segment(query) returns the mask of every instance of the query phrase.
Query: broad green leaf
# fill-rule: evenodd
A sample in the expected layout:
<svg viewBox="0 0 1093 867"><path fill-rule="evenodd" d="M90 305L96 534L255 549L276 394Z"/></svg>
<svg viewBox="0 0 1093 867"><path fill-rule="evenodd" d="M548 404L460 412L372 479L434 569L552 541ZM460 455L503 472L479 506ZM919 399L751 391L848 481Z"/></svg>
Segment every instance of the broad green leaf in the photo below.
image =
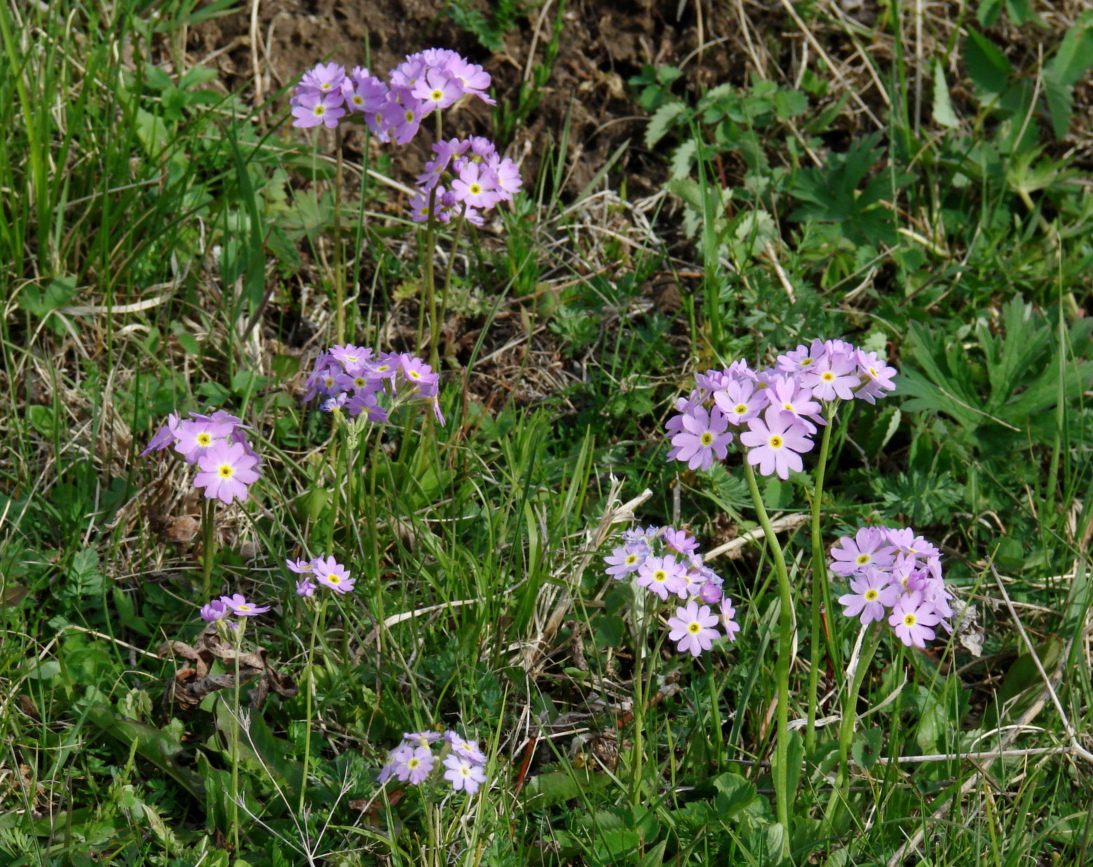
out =
<svg viewBox="0 0 1093 867"><path fill-rule="evenodd" d="M935 58L934 64L933 117L936 123L947 128L954 128L959 126L959 121L953 109L949 90L942 63L940 58Z"/></svg>
<svg viewBox="0 0 1093 867"><path fill-rule="evenodd" d="M972 28L968 28L968 37L964 43L964 58L969 76L977 87L988 96L1001 94L1007 87L1012 71L1012 66L1002 52L984 36Z"/></svg>

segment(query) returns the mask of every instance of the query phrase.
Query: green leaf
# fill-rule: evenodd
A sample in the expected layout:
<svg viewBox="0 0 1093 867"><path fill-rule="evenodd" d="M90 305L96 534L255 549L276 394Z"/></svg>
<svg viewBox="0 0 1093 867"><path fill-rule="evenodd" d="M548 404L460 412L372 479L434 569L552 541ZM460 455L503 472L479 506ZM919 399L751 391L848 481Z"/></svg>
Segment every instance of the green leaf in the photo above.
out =
<svg viewBox="0 0 1093 867"><path fill-rule="evenodd" d="M934 65L933 116L936 123L947 128L954 128L959 126L959 121L953 109L949 90L942 63L940 58L935 58Z"/></svg>
<svg viewBox="0 0 1093 867"><path fill-rule="evenodd" d="M1073 26L1067 31L1057 52L1044 67L1044 76L1065 85L1075 85L1093 65L1093 10L1087 10L1080 15Z"/></svg>
<svg viewBox="0 0 1093 867"><path fill-rule="evenodd" d="M855 763L865 770L871 770L882 751L883 741L883 732L877 728L857 732L851 747L851 754Z"/></svg>
<svg viewBox="0 0 1093 867"><path fill-rule="evenodd" d="M968 36L964 44L964 58L969 76L977 87L987 95L995 96L1002 93L1007 87L1012 71L1012 66L1002 52L984 36L972 28L968 28Z"/></svg>
<svg viewBox="0 0 1093 867"><path fill-rule="evenodd" d="M659 107L650 119L645 135L644 140L646 147L653 148L674 127L676 119L688 109L687 105L681 101L673 101Z"/></svg>
<svg viewBox="0 0 1093 867"><path fill-rule="evenodd" d="M92 548L86 548L74 556L68 570L68 584L65 589L67 594L84 597L101 595L103 588L103 578L99 566L99 559L97 551Z"/></svg>
<svg viewBox="0 0 1093 867"><path fill-rule="evenodd" d="M56 414L51 406L32 404L26 408L26 419L38 433L47 439L53 439L60 433L60 429Z"/></svg>

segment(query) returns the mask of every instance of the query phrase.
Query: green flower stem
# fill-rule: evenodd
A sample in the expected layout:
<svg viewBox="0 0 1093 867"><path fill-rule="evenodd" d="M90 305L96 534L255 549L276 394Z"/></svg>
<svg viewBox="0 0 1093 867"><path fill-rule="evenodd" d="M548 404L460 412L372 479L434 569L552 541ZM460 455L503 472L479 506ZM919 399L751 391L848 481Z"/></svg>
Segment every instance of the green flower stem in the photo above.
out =
<svg viewBox="0 0 1093 867"><path fill-rule="evenodd" d="M805 743L806 752L811 753L815 744L815 723L817 712L818 686L822 655L820 651L822 640L822 611L830 611L830 591L827 573L826 553L823 541L820 523L824 482L830 447L831 431L833 426L834 408L828 404L824 412L826 424L824 428L816 469L811 507L812 577L812 600L810 642L811 651ZM828 648L830 654L834 648Z"/></svg>
<svg viewBox="0 0 1093 867"><path fill-rule="evenodd" d="M457 220L441 290L441 303L439 315L432 315L431 324L430 346L434 348L430 358L434 372L439 370L439 355L440 329L448 308L455 255L465 223L466 206L464 205Z"/></svg>
<svg viewBox="0 0 1093 867"><path fill-rule="evenodd" d="M784 828L783 857L789 857L789 807L792 793L788 792L788 747L789 671L793 645L794 620L792 595L784 553L769 520L751 465L745 461L743 465L745 474L760 523L764 530L768 547L774 560L779 589L779 648L776 663L777 705L777 721L773 776L776 799L776 818Z"/></svg>
<svg viewBox="0 0 1093 867"><path fill-rule="evenodd" d="M211 594L211 578L215 555L215 548L216 544L214 522L214 507L212 498L204 497L202 501L203 562L202 600L208 601Z"/></svg>
<svg viewBox="0 0 1093 867"><path fill-rule="evenodd" d="M643 737L645 698L645 673L644 668L646 644L648 635L645 599L641 596L645 591L632 582L631 587L634 599L632 611L634 616L637 635L634 648L633 691L633 740L631 778L631 804L636 807L644 802L642 781L644 752Z"/></svg>
<svg viewBox="0 0 1093 867"><path fill-rule="evenodd" d="M308 650L307 661L308 668L306 682L305 707L305 739L302 772L299 801L299 813L302 822L304 816L305 798L309 768L312 714L312 701L314 689L314 673L316 640L320 629L328 596L323 593L320 603L315 606Z"/></svg>
<svg viewBox="0 0 1093 867"><path fill-rule="evenodd" d="M845 804L849 796L849 755L857 720L856 709L858 695L866 673L879 644L883 630L877 623L874 627L863 626L859 632L846 673L846 691L840 728L838 766L835 785L825 816L829 826L836 820L841 805Z"/></svg>
<svg viewBox="0 0 1093 867"><path fill-rule="evenodd" d="M341 230L341 213L344 167L342 140L342 131L340 127L335 131L336 168L333 219L333 231L335 244L334 253L335 319L337 340L339 344L346 344L346 323L345 310L346 288L346 272L345 251Z"/></svg>
<svg viewBox="0 0 1093 867"><path fill-rule="evenodd" d="M240 719L240 695L241 689L239 656L242 651L243 636L245 632L247 617L239 617L236 621L236 627L234 631L234 680L232 741L231 746L231 790L232 816L231 829L234 852L237 858L240 851L239 794L239 746L241 734Z"/></svg>

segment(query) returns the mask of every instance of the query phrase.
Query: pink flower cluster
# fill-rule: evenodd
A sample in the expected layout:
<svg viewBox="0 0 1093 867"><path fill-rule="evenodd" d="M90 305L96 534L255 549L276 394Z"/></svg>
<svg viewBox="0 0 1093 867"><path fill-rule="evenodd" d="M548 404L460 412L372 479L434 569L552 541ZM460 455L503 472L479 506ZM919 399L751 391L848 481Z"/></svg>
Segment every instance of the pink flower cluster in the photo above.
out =
<svg viewBox="0 0 1093 867"><path fill-rule="evenodd" d="M261 460L247 442L245 432L250 429L237 417L220 409L210 415L191 413L188 421L170 413L167 423L159 430L141 453L141 457L171 447L189 464L198 466L199 471L194 480L195 487L203 488L207 499L218 498L228 505L235 499L247 500L249 487L259 477Z"/></svg>
<svg viewBox="0 0 1093 867"><path fill-rule="evenodd" d="M677 608L675 616L668 618L669 636L681 653L690 653L696 657L711 647L713 641L722 635L715 627L720 626L729 640L733 642L740 627L734 620L736 612L730 598L723 595L722 578L704 564L696 540L684 531L669 527L627 530L623 535L623 544L612 551L605 559L607 574L619 582L629 576L631 581L664 601L671 595L687 601L687 605ZM718 605L718 613L712 613L710 606Z"/></svg>
<svg viewBox="0 0 1093 867"><path fill-rule="evenodd" d="M423 119L435 110L448 108L464 96L473 96L492 106L495 102L486 92L492 78L479 66L448 49L430 49L410 55L392 71L386 84L363 67L355 67L348 75L343 67L334 63L319 64L305 74L290 101L294 127L310 128L321 124L334 129L347 114L360 113L372 132L383 142L393 140L399 144L406 144L414 137Z"/></svg>
<svg viewBox="0 0 1093 867"><path fill-rule="evenodd" d="M431 215L441 222L448 222L461 214L474 225L483 225L482 212L492 209L501 201L511 201L523 184L519 170L514 161L499 156L493 143L482 137L435 142L432 148L437 157L425 164L425 170L416 180L420 192L410 199L411 217L415 222L427 222ZM448 181L447 188L440 181Z"/></svg>
<svg viewBox="0 0 1093 867"><path fill-rule="evenodd" d="M443 752L444 779L450 783L455 791L462 791L474 795L487 779L485 768L487 757L479 748L475 740L465 740L453 730L448 730L442 736L439 732L427 731L404 734L402 743L388 754L387 761L378 775L378 782L382 784L392 777L412 785L419 785L426 779L435 766L436 760L431 747L443 738L446 745Z"/></svg>
<svg viewBox="0 0 1093 867"><path fill-rule="evenodd" d="M368 421L387 422L389 410L380 404L380 397L385 396L394 402L419 399L431 405L438 421L443 425L444 417L438 404L439 376L422 359L403 353L381 353L376 357L370 348L350 345L338 345L320 355L306 383L305 402L321 394L324 398L322 409L327 411L343 407L353 418L366 411Z"/></svg>
<svg viewBox="0 0 1093 867"><path fill-rule="evenodd" d="M302 576L297 582L296 587L297 596L310 597L316 593L316 582L339 594L346 594L353 590L355 581L344 566L339 563L332 557L320 557L307 561L302 559L286 560L286 564L291 571Z"/></svg>
<svg viewBox="0 0 1093 867"><path fill-rule="evenodd" d="M270 606L260 607L248 602L241 594L235 594L231 596L221 596L218 600L213 600L201 608L200 614L201 618L208 622L218 621L232 615L243 617L255 616L270 610Z"/></svg>
<svg viewBox="0 0 1093 867"><path fill-rule="evenodd" d="M669 419L666 427L672 443L667 458L685 462L691 470L709 469L715 459L724 460L736 430L747 453L747 461L763 475L775 474L787 480L790 472L803 470L802 454L811 450L817 426L825 424L823 404L839 400L861 399L871 403L895 387L891 378L898 372L875 355L841 340L817 340L778 357L775 367L753 371L743 359L720 371L711 370L696 378L696 387L687 399L679 398L675 406L679 414Z"/></svg>
<svg viewBox="0 0 1093 867"><path fill-rule="evenodd" d="M863 626L886 617L899 639L907 646L925 647L925 642L935 637L934 626L939 624L951 632L951 627L945 619L954 613L948 602L952 597L943 582L939 550L910 528L896 529L865 526L852 537L841 537L832 548L831 572L850 578L850 592L838 598L847 617L859 617Z"/></svg>

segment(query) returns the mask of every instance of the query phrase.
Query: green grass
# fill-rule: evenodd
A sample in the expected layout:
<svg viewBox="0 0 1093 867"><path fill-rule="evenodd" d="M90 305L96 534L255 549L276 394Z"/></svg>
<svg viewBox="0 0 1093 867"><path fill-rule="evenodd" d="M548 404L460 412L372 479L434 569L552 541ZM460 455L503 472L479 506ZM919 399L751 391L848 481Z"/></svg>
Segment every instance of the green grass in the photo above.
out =
<svg viewBox="0 0 1093 867"><path fill-rule="evenodd" d="M115 3L108 13L67 2L0 6L0 276L4 454L0 469L0 863L15 865L663 864L1084 864L1093 841L1090 783L1089 563L1093 350L1088 322L1093 201L1063 134L1090 135L1072 102L1090 22L1052 30L1043 55L1050 95L1038 94L983 3L974 34L949 22L922 42L894 4L870 28L808 8L799 26L894 50L867 56L887 98L870 97L883 125L873 128L844 91L851 67L697 90L680 71L648 69L632 82L634 102L654 117L645 143L666 153L670 200L648 218L605 171L582 191L566 190L568 127L495 232L467 233L444 306L463 331L441 341L443 427L409 406L353 444L330 416L298 401L315 355L336 342L338 281L348 275L347 337L378 349L415 352L423 265L395 193L377 180L389 164L340 166L347 177L374 179L338 201L332 137L303 135L286 124L287 93L258 106L219 91L209 70L177 68L174 34L227 5ZM981 656L955 638L918 652L885 637L863 676L846 788L837 781L839 720L857 626L826 610L819 642L812 635L811 472L759 483L785 553L796 629L787 640L770 548L750 541L711 561L736 604L741 635L697 660L679 654L601 565L615 535L633 525L686 524L707 552L759 525L738 454L706 473L665 462L664 422L700 372L744 357L759 365L818 335L875 348L902 372L892 396L841 411L821 499L823 546L866 523L913 527L943 547L947 579L983 627ZM206 555L191 471L165 452L137 456L167 415L215 408L241 415L266 463L248 503L217 508L210 589L274 606L247 626L244 649L266 653L242 690L222 689L185 709L168 687L194 680ZM467 797L434 780L417 789L374 781L401 733L429 728L474 736L488 755L489 788ZM356 591L315 611L296 597L286 558L334 554L357 578ZM555 27L548 60L498 116L508 136L534 111L559 55ZM779 666L789 648L788 734L778 737ZM779 825L772 758L784 756L789 829ZM818 664L819 728L805 738L811 665ZM680 291L677 305L662 305L648 288L665 279ZM231 675L237 657L223 652L207 673ZM649 489L631 515L614 510Z"/></svg>

